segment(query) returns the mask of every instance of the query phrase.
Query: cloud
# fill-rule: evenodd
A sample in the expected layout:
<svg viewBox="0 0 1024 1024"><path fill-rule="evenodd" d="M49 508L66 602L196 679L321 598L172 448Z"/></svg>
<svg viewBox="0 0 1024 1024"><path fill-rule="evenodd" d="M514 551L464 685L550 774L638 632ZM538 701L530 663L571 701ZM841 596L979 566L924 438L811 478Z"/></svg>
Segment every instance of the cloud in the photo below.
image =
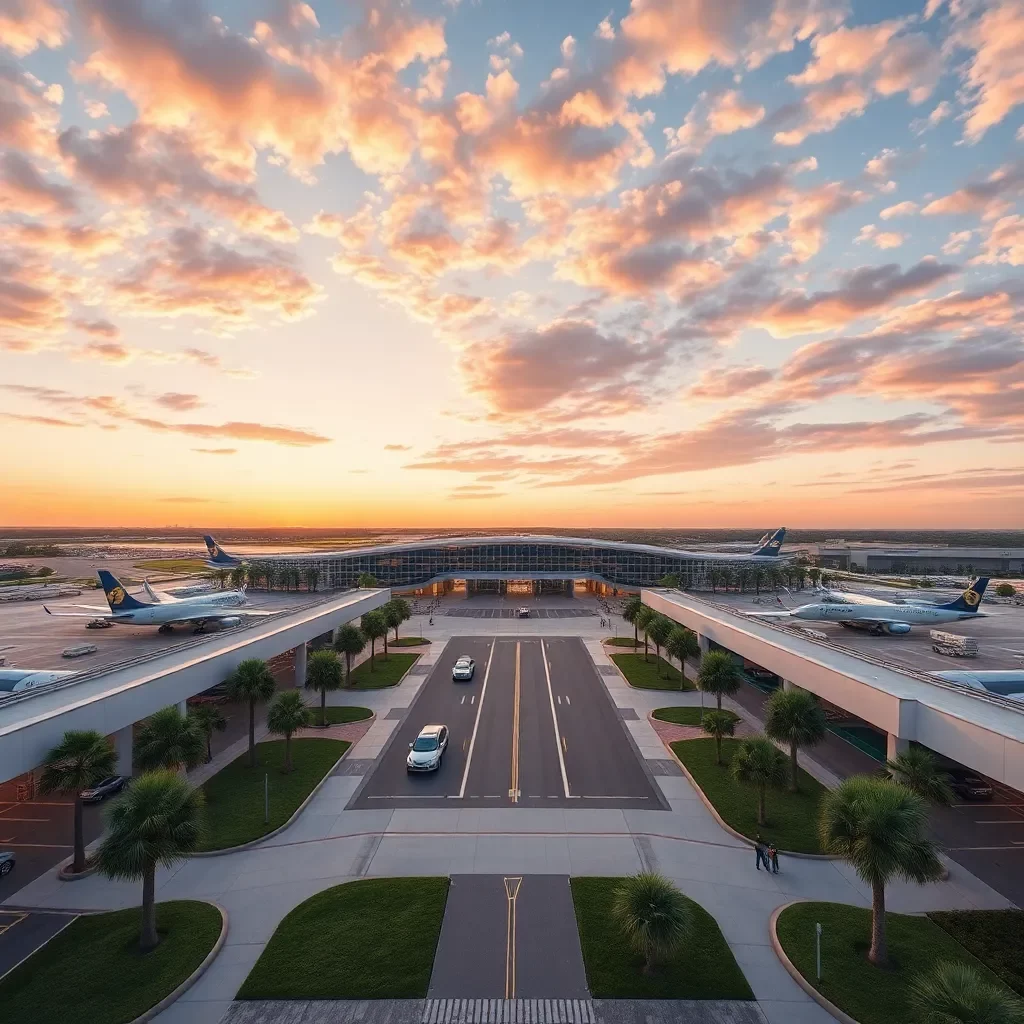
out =
<svg viewBox="0 0 1024 1024"><path fill-rule="evenodd" d="M912 120L910 124L911 131L916 135L920 135L941 123L952 115L953 107L947 100L940 101L926 118Z"/></svg>
<svg viewBox="0 0 1024 1024"><path fill-rule="evenodd" d="M162 503L183 504L215 503L218 500L206 497L184 496L172 496L170 497L161 497L156 500Z"/></svg>
<svg viewBox="0 0 1024 1024"><path fill-rule="evenodd" d="M1004 263L1014 266L1024 266L1024 217L1016 215L1001 217L992 225L988 235L983 241L982 250L971 262L976 263Z"/></svg>
<svg viewBox="0 0 1024 1024"><path fill-rule="evenodd" d="M726 90L716 94L703 93L678 129L665 129L665 134L670 150L682 149L700 152L714 136L733 134L737 131L753 127L761 122L765 114L765 108L756 102L745 100L738 90Z"/></svg>
<svg viewBox="0 0 1024 1024"><path fill-rule="evenodd" d="M971 182L950 194L930 202L920 211L927 216L946 214L979 214L985 219L993 219L1008 211L1013 201L1024 196L1024 158L997 168L982 180Z"/></svg>
<svg viewBox="0 0 1024 1024"><path fill-rule="evenodd" d="M9 150L0 157L0 211L4 210L36 216L72 213L77 209L76 194L74 188L48 181L23 154L14 150Z"/></svg>
<svg viewBox="0 0 1024 1024"><path fill-rule="evenodd" d="M213 455L230 455L237 454L238 450L237 448L193 448L192 451L198 453Z"/></svg>
<svg viewBox="0 0 1024 1024"><path fill-rule="evenodd" d="M66 297L72 290L68 282L43 265L11 250L0 254L0 349L22 352L37 350L63 331L67 314Z"/></svg>
<svg viewBox="0 0 1024 1024"><path fill-rule="evenodd" d="M855 243L870 242L880 249L888 249L900 247L905 240L905 236L897 232L879 231L875 224L867 224L863 226L855 239Z"/></svg>
<svg viewBox="0 0 1024 1024"><path fill-rule="evenodd" d="M59 110L48 96L45 85L33 75L22 71L12 65L0 60L0 145L39 156L51 156L54 149L55 130L60 120Z"/></svg>
<svg viewBox="0 0 1024 1024"><path fill-rule="evenodd" d="M903 201L899 203L882 209L879 215L882 220L888 220L897 217L908 216L917 213L919 208L917 203L912 201Z"/></svg>
<svg viewBox="0 0 1024 1024"><path fill-rule="evenodd" d="M384 451L395 451L400 452L412 450L412 445L396 444L386 444L382 447Z"/></svg>
<svg viewBox="0 0 1024 1024"><path fill-rule="evenodd" d="M84 263L93 263L97 260L123 251L126 237L122 231L106 227L61 223L50 223L35 221L11 221L0 225L0 240L9 245L31 250L38 254L70 256Z"/></svg>
<svg viewBox="0 0 1024 1024"><path fill-rule="evenodd" d="M691 398L718 400L732 398L761 386L774 378L774 371L762 366L735 366L722 369L711 368L705 371L688 393Z"/></svg>
<svg viewBox="0 0 1024 1024"><path fill-rule="evenodd" d="M175 411L189 411L205 404L198 395L178 392L166 392L153 398L154 402L164 408Z"/></svg>
<svg viewBox="0 0 1024 1024"><path fill-rule="evenodd" d="M119 328L107 319L86 320L81 318L77 318L72 321L74 327L95 338L112 339L118 338L120 334Z"/></svg>
<svg viewBox="0 0 1024 1024"><path fill-rule="evenodd" d="M0 10L0 46L10 50L16 57L25 57L39 47L56 48L62 45L67 35L67 14L59 5L47 0L6 0Z"/></svg>

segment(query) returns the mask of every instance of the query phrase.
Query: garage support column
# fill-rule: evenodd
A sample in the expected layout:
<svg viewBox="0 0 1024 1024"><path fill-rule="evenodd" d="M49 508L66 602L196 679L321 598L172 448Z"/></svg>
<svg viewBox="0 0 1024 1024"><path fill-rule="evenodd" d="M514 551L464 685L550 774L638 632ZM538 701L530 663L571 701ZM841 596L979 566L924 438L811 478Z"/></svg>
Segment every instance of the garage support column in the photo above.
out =
<svg viewBox="0 0 1024 1024"><path fill-rule="evenodd" d="M133 749L133 725L129 725L116 732L113 736L114 745L117 756L117 765L115 769L115 774L127 776L132 775Z"/></svg>
<svg viewBox="0 0 1024 1024"><path fill-rule="evenodd" d="M710 651L710 641L708 637L698 634L697 637L701 655L701 658Z"/></svg>
<svg viewBox="0 0 1024 1024"><path fill-rule="evenodd" d="M305 686L306 676L306 644L302 643L294 649L295 661L295 686L299 688Z"/></svg>
<svg viewBox="0 0 1024 1024"><path fill-rule="evenodd" d="M182 717L187 717L187 701L184 700L177 703L177 709L179 713Z"/></svg>
<svg viewBox="0 0 1024 1024"><path fill-rule="evenodd" d="M887 760L893 760L900 754L904 753L909 750L910 742L909 738L899 737L892 733L887 733Z"/></svg>
<svg viewBox="0 0 1024 1024"><path fill-rule="evenodd" d="M786 679L783 679L782 687L784 691L788 692L793 691L797 691L801 688L794 683L790 680Z"/></svg>

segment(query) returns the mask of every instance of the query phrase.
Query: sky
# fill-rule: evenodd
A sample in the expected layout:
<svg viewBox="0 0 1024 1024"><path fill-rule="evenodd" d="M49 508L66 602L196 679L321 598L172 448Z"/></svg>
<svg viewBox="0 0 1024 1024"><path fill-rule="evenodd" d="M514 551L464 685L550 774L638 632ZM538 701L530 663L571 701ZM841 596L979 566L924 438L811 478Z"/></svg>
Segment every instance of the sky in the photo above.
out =
<svg viewBox="0 0 1024 1024"><path fill-rule="evenodd" d="M0 0L0 526L612 527L1019 527L1024 487L1024 6L1017 0L619 0L393 0Z"/></svg>

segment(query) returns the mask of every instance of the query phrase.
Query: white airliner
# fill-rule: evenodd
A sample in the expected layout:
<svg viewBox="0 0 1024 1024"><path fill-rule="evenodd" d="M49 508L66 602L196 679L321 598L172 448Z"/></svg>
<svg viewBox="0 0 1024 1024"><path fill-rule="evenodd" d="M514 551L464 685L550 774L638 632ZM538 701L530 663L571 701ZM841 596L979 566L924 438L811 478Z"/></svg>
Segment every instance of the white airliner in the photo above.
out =
<svg viewBox="0 0 1024 1024"><path fill-rule="evenodd" d="M196 633L202 633L207 626L224 629L239 625L245 617L257 617L277 614L272 611L245 608L247 601L244 590L225 591L180 598L161 592L155 592L147 584L146 591L154 601L147 602L129 594L123 584L107 570L99 570L98 575L108 600L109 614L103 607L73 604L67 607L84 608L85 612L53 611L44 605L46 612L52 615L106 620L116 624L143 625L158 625L160 633L170 633L178 625L193 625ZM239 609L234 614L228 609Z"/></svg>
<svg viewBox="0 0 1024 1024"><path fill-rule="evenodd" d="M790 611L748 612L753 617L787 617L812 621L834 621L847 628L864 630L876 635L886 634L891 635L910 633L912 625L933 626L979 616L978 610L989 578L980 578L952 602L937 605L899 604L873 600L835 600L836 594Z"/></svg>
<svg viewBox="0 0 1024 1024"><path fill-rule="evenodd" d="M18 692L47 684L77 674L71 671L26 669L8 668L0 668L0 695Z"/></svg>

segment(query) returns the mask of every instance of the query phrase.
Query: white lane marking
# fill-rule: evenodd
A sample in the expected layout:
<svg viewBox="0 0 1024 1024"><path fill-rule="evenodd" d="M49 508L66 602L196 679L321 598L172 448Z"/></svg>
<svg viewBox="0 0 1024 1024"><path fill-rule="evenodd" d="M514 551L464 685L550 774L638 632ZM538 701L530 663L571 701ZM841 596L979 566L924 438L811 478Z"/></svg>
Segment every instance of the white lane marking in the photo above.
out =
<svg viewBox="0 0 1024 1024"><path fill-rule="evenodd" d="M559 695L557 699L558 704L560 705L561 703L561 696Z"/></svg>
<svg viewBox="0 0 1024 1024"><path fill-rule="evenodd" d="M569 787L563 753L551 681L548 660L546 654L545 641L541 639L541 648L548 691L557 751L559 760L565 799L570 797Z"/></svg>
<svg viewBox="0 0 1024 1024"><path fill-rule="evenodd" d="M496 640L492 640L485 670L483 685L481 691L481 703L477 707L477 711L472 732L463 776L458 797L464 797L476 741L481 713L486 693Z"/></svg>
<svg viewBox="0 0 1024 1024"><path fill-rule="evenodd" d="M475 703L475 694L471 695L471 705L474 705Z"/></svg>
<svg viewBox="0 0 1024 1024"><path fill-rule="evenodd" d="M461 701L460 699L460 704L464 704L465 702L465 695L463 695Z"/></svg>
<svg viewBox="0 0 1024 1024"><path fill-rule="evenodd" d="M569 696L565 694L565 700L566 704L571 706L571 702Z"/></svg>

